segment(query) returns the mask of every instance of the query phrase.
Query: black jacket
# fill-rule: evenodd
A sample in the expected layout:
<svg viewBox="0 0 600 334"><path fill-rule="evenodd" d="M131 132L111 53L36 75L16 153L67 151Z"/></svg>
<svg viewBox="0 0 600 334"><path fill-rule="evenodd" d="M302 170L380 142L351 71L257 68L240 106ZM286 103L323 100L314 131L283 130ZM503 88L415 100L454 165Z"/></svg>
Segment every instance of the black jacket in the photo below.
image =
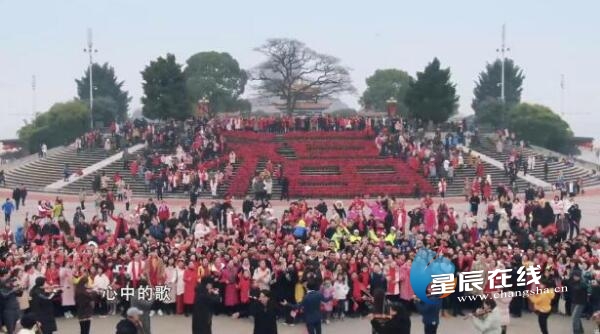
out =
<svg viewBox="0 0 600 334"><path fill-rule="evenodd" d="M78 319L83 320L89 319L93 316L94 312L94 294L88 291L85 288L80 290L76 289L75 294L75 298L77 314Z"/></svg>
<svg viewBox="0 0 600 334"><path fill-rule="evenodd" d="M16 201L20 200L21 198L21 189L19 188L15 188L12 193L12 198Z"/></svg>
<svg viewBox="0 0 600 334"><path fill-rule="evenodd" d="M244 200L242 207L242 209L243 213L247 215L249 213L252 211L254 205L253 201L249 200Z"/></svg>
<svg viewBox="0 0 600 334"><path fill-rule="evenodd" d="M117 324L116 329L116 334L138 334L138 329L136 325L131 321L128 319L123 319Z"/></svg>
<svg viewBox="0 0 600 334"><path fill-rule="evenodd" d="M384 322L380 320L375 319L371 320L372 327L376 333L381 334L410 334L411 330L411 321L409 317L400 315L396 315L391 319Z"/></svg>
<svg viewBox="0 0 600 334"><path fill-rule="evenodd" d="M571 303L574 305L587 305L587 289L581 280L579 281L575 281L571 279L568 286L571 299Z"/></svg>
<svg viewBox="0 0 600 334"><path fill-rule="evenodd" d="M202 290L202 288L196 288L196 293L194 306L192 320L192 334L212 334L212 317L219 302L219 297Z"/></svg>
<svg viewBox="0 0 600 334"><path fill-rule="evenodd" d="M318 211L323 215L326 215L328 210L327 204L325 202L321 202L314 208Z"/></svg>
<svg viewBox="0 0 600 334"><path fill-rule="evenodd" d="M45 292L42 287L34 287L30 292L31 301L30 304L30 309L34 316L37 321L41 323L42 327L43 328L48 331L51 332L57 331L57 327L56 322L54 316L54 308L52 299L52 295Z"/></svg>
<svg viewBox="0 0 600 334"><path fill-rule="evenodd" d="M254 319L254 329L253 334L277 334L277 310L275 306L271 305L264 306L260 303L253 303L250 312Z"/></svg>

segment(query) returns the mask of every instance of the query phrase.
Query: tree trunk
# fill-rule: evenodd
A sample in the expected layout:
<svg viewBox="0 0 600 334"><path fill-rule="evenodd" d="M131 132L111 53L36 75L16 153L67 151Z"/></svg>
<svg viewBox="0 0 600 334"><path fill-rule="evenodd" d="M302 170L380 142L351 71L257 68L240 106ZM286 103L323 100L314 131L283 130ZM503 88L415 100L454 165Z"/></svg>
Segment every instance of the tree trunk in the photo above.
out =
<svg viewBox="0 0 600 334"><path fill-rule="evenodd" d="M288 115L292 115L294 110L295 104L295 100L291 95L289 93L286 99L286 112Z"/></svg>

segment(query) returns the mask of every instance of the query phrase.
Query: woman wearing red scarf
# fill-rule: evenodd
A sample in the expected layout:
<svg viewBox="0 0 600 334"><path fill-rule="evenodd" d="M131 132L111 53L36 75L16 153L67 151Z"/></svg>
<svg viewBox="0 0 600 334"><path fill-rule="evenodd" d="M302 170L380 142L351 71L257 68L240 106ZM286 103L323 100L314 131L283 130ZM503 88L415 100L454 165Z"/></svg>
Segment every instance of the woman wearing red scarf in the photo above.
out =
<svg viewBox="0 0 600 334"><path fill-rule="evenodd" d="M387 283L386 294L389 300L394 302L398 302L400 297L400 268L397 263L397 262L392 259L389 259L387 264L384 267L384 272L386 279Z"/></svg>

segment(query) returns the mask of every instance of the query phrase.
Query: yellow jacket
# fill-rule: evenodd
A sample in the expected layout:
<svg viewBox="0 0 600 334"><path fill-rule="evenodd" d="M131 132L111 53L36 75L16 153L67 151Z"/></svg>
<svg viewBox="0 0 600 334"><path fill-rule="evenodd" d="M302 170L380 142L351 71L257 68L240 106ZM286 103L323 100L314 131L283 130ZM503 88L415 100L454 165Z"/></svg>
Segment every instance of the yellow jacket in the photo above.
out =
<svg viewBox="0 0 600 334"><path fill-rule="evenodd" d="M390 233L385 237L384 241L393 245L396 239L396 237L395 233Z"/></svg>
<svg viewBox="0 0 600 334"><path fill-rule="evenodd" d="M549 313L551 310L551 302L555 295L554 291L551 289L547 289L550 291L545 293L535 294L529 296L530 301L533 302L534 310L544 313Z"/></svg>
<svg viewBox="0 0 600 334"><path fill-rule="evenodd" d="M296 283L295 287L294 296L296 303L300 303L303 299L305 294L305 290L303 285L300 283ZM298 275L299 281L301 278L303 273L299 271Z"/></svg>
<svg viewBox="0 0 600 334"><path fill-rule="evenodd" d="M362 238L359 236L353 235L352 234L349 238L350 243L360 242Z"/></svg>

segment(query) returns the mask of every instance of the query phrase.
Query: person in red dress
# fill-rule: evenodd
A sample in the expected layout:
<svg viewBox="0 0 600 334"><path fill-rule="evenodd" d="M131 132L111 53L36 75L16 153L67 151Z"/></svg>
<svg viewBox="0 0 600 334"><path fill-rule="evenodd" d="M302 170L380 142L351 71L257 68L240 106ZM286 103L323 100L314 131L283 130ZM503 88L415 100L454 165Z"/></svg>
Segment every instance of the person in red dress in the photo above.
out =
<svg viewBox="0 0 600 334"><path fill-rule="evenodd" d="M233 261L229 261L226 266L221 272L221 281L224 285L224 299L223 303L225 307L228 314L234 313L237 307L240 302L240 296L238 292L237 283L237 275L238 269Z"/></svg>
<svg viewBox="0 0 600 334"><path fill-rule="evenodd" d="M196 264L194 262L190 262L184 273L184 293L183 295L184 313L187 318L192 311L195 299L195 291L198 279Z"/></svg>
<svg viewBox="0 0 600 334"><path fill-rule="evenodd" d="M240 304L239 307L240 312L248 311L250 303L251 275L249 270L244 270L238 274L238 279L239 299Z"/></svg>

